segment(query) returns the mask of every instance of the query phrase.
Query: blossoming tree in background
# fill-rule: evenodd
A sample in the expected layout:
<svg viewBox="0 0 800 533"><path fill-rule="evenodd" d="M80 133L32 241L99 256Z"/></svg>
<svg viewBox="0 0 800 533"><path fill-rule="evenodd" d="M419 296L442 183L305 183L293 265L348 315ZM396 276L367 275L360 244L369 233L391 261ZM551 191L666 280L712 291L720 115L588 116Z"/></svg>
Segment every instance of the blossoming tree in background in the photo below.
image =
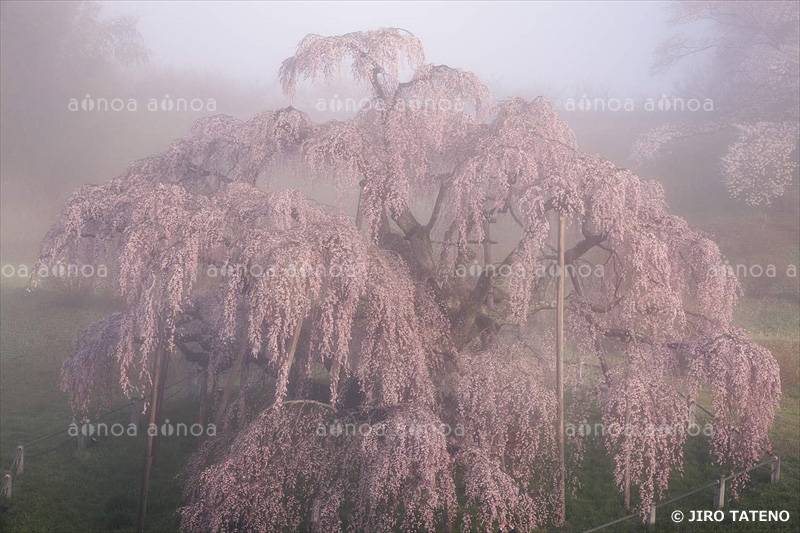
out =
<svg viewBox="0 0 800 533"><path fill-rule="evenodd" d="M713 392L715 410L713 452L730 469L753 464L769 446L766 434L781 394L776 360L730 323L738 286L713 241L668 212L660 186L577 148L574 135L544 99L492 102L487 89L474 74L426 62L420 40L402 29L382 29L333 37L307 36L280 69L284 89L290 97L300 81L334 78L343 67L372 90L372 102L349 120L316 124L294 107L262 113L245 122L222 115L201 120L165 153L133 163L121 178L77 190L44 240L40 262L116 260L115 281L126 302L122 311L87 328L64 366L62 383L76 412L87 412L106 401L117 381L127 393L139 387L155 400L174 351L208 368L213 383L227 370L226 395L217 400L218 437L203 442L186 468L186 506L180 509L184 531L281 530L442 530L459 522L468 531L513 526L523 531L564 520L557 470L555 368L553 340L555 266L551 221L567 218L568 344L575 359L594 360L601 369L597 382L570 380L575 396L598 406L605 423L645 427L686 426L687 400L702 386ZM605 442L616 463L616 482L637 487L642 513L667 488L671 470L681 467L685 432L638 431L609 436ZM359 196L355 215L312 202L298 190L275 190L273 177L288 170L313 182L333 183L340 197ZM227 405L235 376L242 384L234 403Z"/></svg>
<svg viewBox="0 0 800 533"><path fill-rule="evenodd" d="M691 57L706 55L707 61L688 79L687 90L713 100L717 113L712 121L673 122L653 129L637 141L633 149L633 158L640 162L650 161L681 142L703 136L727 132L733 139L721 161L721 173L730 195L750 205L768 205L790 185L797 168L797 149L800 138L800 10L797 2L765 2L761 1L731 2L702 1L698 2L675 2L672 7L672 23L682 25L709 24L711 33L695 39L679 33L664 41L657 50L653 67L654 72L663 72Z"/></svg>

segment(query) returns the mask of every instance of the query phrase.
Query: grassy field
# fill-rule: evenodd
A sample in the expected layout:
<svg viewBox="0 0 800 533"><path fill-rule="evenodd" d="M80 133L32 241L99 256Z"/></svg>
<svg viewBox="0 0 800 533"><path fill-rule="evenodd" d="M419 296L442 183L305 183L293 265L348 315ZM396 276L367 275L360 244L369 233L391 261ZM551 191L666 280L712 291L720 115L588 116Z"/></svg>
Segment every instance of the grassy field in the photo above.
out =
<svg viewBox="0 0 800 533"><path fill-rule="evenodd" d="M76 440L65 433L26 448L25 470L15 481L12 498L0 518L0 530L9 531L122 531L135 529L145 430L142 423L138 436L100 437L96 445L84 450L77 449ZM0 293L0 363L2 370L0 381L1 429L0 462L8 468L18 443L30 441L34 437L68 427L72 416L65 396L58 387L61 362L69 352L73 336L81 328L108 311L107 304L97 301L86 307L73 307L57 297L43 292L29 293L19 287L3 287ZM172 531L177 529L178 521L175 511L180 504L180 487L176 474L196 445L196 440L190 436L163 439L151 489L149 527L150 531ZM175 421L189 421L196 412L179 384L170 391L173 395L165 406L165 416ZM103 420L108 424L118 422L127 425L130 419L126 409ZM119 397L113 405L125 404L124 398Z"/></svg>
<svg viewBox="0 0 800 533"><path fill-rule="evenodd" d="M13 497L0 517L2 531L129 531L135 528L140 474L144 448L144 430L136 437L101 437L95 446L79 451L74 440L64 433L26 449L25 471L15 481ZM5 285L0 292L0 363L3 369L0 384L1 423L0 462L7 469L18 443L67 426L71 419L66 397L58 388L59 368L68 353L72 337L82 327L109 310L101 300L79 308L47 292L26 292L22 287ZM773 444L782 458L782 481L771 486L767 469L755 472L751 483L731 509L787 509L793 518L777 530L797 531L800 512L800 450L800 412L796 390L787 390L772 431ZM569 522L563 531L581 531L625 515L612 476L613 466L598 440L590 438L580 476L583 485L567 503ZM152 488L148 524L149 531L176 531L179 521L175 511L181 504L180 483L176 476L196 444L196 440L190 436L163 439ZM742 325L751 327L759 340L786 340L797 348L797 309L782 301L746 300L740 312ZM684 474L674 476L669 497L703 486L718 477L718 469L712 466L704 437L690 438ZM165 417L173 421L191 423L196 410L182 386L175 387L165 407ZM712 488L673 505L682 511L712 509ZM659 510L659 527L674 528L669 518L672 507ZM641 522L636 519L615 526L614 530L642 530ZM128 424L127 411L121 411L107 420ZM722 524L718 530L731 531L731 525ZM733 530L753 531L752 527L741 526ZM695 531L709 531L708 523ZM181 377L178 369L170 380ZM124 398L117 398L115 405L124 403Z"/></svg>

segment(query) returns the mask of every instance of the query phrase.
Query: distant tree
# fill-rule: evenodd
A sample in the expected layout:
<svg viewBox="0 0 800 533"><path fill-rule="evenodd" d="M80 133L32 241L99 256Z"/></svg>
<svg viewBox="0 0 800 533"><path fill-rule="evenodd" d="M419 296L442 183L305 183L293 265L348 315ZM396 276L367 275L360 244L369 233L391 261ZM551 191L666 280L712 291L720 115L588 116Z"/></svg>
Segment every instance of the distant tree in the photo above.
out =
<svg viewBox="0 0 800 533"><path fill-rule="evenodd" d="M244 382L233 409L220 399L218 437L203 442L186 469L186 506L180 509L184 531L285 530L443 530L460 520L467 531L512 526L524 531L562 520L556 468L556 401L551 327L556 258L549 243L551 220L562 215L570 221L568 323L574 353L595 359L603 371L597 389L584 390L587 401L597 401L606 425L627 424L642 431L613 433L605 442L617 465L617 483L627 475L638 490L642 513L667 487L671 470L681 467L685 432L646 430L687 424L686 395L705 385L714 393L713 453L732 469L753 464L769 446L767 432L781 393L776 361L730 322L739 284L714 243L668 211L661 188L601 158L578 151L574 135L544 99L491 102L485 85L472 73L425 62L421 42L405 30L383 29L330 37L308 35L280 69L284 89L290 96L299 80L334 77L343 66L373 91L371 101L353 119L316 124L294 107L259 114L245 122L221 115L201 120L164 154L135 162L121 178L77 190L42 243L41 264L116 257L116 281L126 303L122 312L91 326L77 338L75 352L64 364L62 384L78 414L95 408L119 381L124 390L155 390L154 374L166 367L174 346L208 367L214 379L231 368L227 389L249 364L262 370L259 377ZM342 196L360 191L356 218L309 201L296 189L269 193L256 187L287 167L320 182L334 182ZM490 229L495 220L517 227L504 256L492 261Z"/></svg>
<svg viewBox="0 0 800 533"><path fill-rule="evenodd" d="M109 175L105 168L120 168L133 157L127 155L118 165L109 165L123 145L132 153L137 153L129 141L122 143L114 137L116 132L134 130L130 123L131 113L75 113L69 110L70 98L82 101L87 97L125 98L132 91L124 76L148 59L149 55L132 17L106 17L99 2L43 2L5 1L0 3L0 130L0 210L3 253L7 252L6 246L23 245L23 258L18 247L12 253L20 259L30 260L28 245L34 244L51 222L64 200L75 187L89 176Z"/></svg>
<svg viewBox="0 0 800 533"><path fill-rule="evenodd" d="M115 69L145 63L149 53L137 28L136 20L130 17L101 18L101 5L96 2L2 2L2 72L0 79L3 89L1 98L4 136L2 151L2 173L12 175L30 170L52 172L54 168L41 166L53 162L47 157L30 157L31 146L40 146L57 135L62 143L69 133L55 117L67 109L69 97L83 98L89 88L98 89L112 77ZM62 157L56 166L65 164Z"/></svg>
<svg viewBox="0 0 800 533"><path fill-rule="evenodd" d="M704 58L687 81L685 90L713 100L716 113L713 121L669 123L650 131L635 144L632 157L641 162L655 159L665 150L683 141L724 131L735 133L735 139L721 160L721 172L730 195L750 205L769 205L773 199L780 197L791 183L797 167L797 149L800 136L800 11L798 2L770 1L725 2L701 1L697 2L676 2L671 6L673 24L702 26L699 38L677 33L662 43L656 51L653 72L662 72L690 59Z"/></svg>

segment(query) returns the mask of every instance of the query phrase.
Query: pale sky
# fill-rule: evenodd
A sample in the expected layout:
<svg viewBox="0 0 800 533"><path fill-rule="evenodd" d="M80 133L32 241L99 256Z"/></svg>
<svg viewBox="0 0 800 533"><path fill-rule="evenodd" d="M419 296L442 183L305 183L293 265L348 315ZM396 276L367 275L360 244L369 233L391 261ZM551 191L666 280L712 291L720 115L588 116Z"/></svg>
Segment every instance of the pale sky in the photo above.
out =
<svg viewBox="0 0 800 533"><path fill-rule="evenodd" d="M298 41L309 32L330 35L389 26L405 28L418 36L425 44L427 61L477 72L491 88L525 89L547 87L557 89L585 86L609 89L611 97L657 96L671 90L679 71L651 78L648 73L654 48L670 31L663 2L270 2L137 2L104 2L104 12L110 15L133 14L139 18L139 27L156 63L223 73L246 82L274 80L281 60L292 55Z"/></svg>

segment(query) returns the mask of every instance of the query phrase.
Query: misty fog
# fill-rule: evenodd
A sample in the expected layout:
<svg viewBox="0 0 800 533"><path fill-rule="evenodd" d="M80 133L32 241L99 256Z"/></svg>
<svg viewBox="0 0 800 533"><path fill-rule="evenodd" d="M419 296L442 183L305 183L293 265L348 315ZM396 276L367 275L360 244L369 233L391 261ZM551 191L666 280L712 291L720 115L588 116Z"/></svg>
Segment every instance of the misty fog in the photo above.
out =
<svg viewBox="0 0 800 533"><path fill-rule="evenodd" d="M129 162L163 150L172 140L184 135L195 119L223 112L244 119L262 110L287 106L276 80L279 63L291 54L298 41L306 34L334 35L368 28L397 27L407 29L424 41L429 61L472 71L482 77L497 98L546 96L554 102L583 97L643 101L674 95L684 66L656 76L649 73L654 49L670 32L665 3L554 3L517 2L343 3L100 2L93 8L91 21L81 25L78 2L4 2L2 41L3 65L3 161L2 200L3 254L17 249L29 260L64 199L80 184L98 183L120 174ZM140 58L109 57L100 32L122 16L138 31L137 43L146 53ZM609 150L605 155L624 165L627 148L609 138L637 133L617 132L610 136L594 129L594 123L608 112L585 119L577 114L563 116L587 129L579 132L583 146L590 151ZM313 115L318 99L361 99L365 89L351 86L345 77L337 88L316 84L294 104ZM147 103L169 99L203 100L201 111L148 112ZM118 98L127 108L119 111L70 111L69 102ZM612 120L638 123L621 111ZM137 102L136 112L127 110L131 98Z"/></svg>
<svg viewBox="0 0 800 533"><path fill-rule="evenodd" d="M800 478L800 6L796 1L386 1L0 1L0 333L0 531L387 531L650 531L653 525L684 531L798 531Z"/></svg>

